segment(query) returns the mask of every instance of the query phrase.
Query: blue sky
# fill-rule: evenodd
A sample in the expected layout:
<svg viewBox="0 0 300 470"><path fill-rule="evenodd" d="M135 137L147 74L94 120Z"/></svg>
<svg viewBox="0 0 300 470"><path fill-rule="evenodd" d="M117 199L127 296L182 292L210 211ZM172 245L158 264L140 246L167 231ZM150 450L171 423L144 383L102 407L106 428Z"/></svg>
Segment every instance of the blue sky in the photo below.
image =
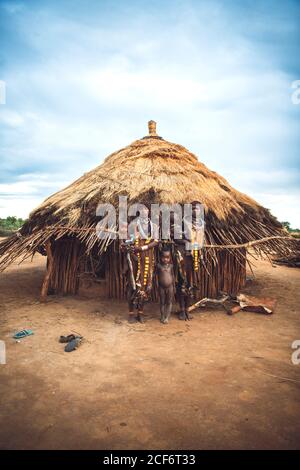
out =
<svg viewBox="0 0 300 470"><path fill-rule="evenodd" d="M0 1L0 79L6 82L6 104L0 104L0 217L15 215L24 217L45 198L102 162L106 155L147 134L147 121L152 118L158 122L158 133L168 140L182 144L195 153L209 168L222 174L233 186L255 198L281 220L289 220L294 227L300 227L299 190L300 106L292 103L292 83L300 78L300 1L294 1L155 1L100 1Z"/></svg>

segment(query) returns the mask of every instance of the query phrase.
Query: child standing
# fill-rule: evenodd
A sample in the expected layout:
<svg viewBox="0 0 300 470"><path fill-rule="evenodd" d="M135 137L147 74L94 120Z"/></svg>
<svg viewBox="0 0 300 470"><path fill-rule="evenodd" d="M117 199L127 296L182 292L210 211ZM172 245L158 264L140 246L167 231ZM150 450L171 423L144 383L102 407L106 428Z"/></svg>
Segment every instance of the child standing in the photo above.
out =
<svg viewBox="0 0 300 470"><path fill-rule="evenodd" d="M171 252L170 248L164 247L161 254L161 262L157 264L156 271L158 279L159 290L160 296L160 305L161 319L160 321L164 324L168 324L171 313L174 294L174 274L172 261Z"/></svg>

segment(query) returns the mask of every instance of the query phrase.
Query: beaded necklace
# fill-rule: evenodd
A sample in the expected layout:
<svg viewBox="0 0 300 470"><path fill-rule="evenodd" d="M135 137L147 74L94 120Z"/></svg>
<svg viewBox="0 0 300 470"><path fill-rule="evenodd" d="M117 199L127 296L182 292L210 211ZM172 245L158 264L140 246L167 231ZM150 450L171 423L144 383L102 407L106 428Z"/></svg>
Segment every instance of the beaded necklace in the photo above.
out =
<svg viewBox="0 0 300 470"><path fill-rule="evenodd" d="M149 274L150 258L148 254L146 255L145 253L145 259L144 276L142 281L142 287L145 287L147 284L148 276ZM136 281L138 282L139 279L141 274L141 254L139 251L137 254L137 270ZM135 239L135 246L138 247L139 243L139 238ZM152 238L148 238L145 242L145 244L149 244Z"/></svg>

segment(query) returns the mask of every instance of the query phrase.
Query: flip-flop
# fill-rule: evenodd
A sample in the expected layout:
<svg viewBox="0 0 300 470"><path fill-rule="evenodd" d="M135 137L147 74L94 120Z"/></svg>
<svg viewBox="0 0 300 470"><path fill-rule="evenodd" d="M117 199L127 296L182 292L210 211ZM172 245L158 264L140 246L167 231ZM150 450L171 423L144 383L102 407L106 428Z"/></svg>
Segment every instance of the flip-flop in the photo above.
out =
<svg viewBox="0 0 300 470"><path fill-rule="evenodd" d="M64 348L65 352L72 352L72 351L77 349L80 346L82 338L80 337L75 337L74 339L69 342L68 343Z"/></svg>
<svg viewBox="0 0 300 470"><path fill-rule="evenodd" d="M32 330L28 329L23 329L25 330L22 330L14 334L13 338L17 339L21 339L23 338L34 334Z"/></svg>
<svg viewBox="0 0 300 470"><path fill-rule="evenodd" d="M73 334L69 334L71 335L64 336L60 336L59 341L61 343L67 343L75 339L77 337Z"/></svg>

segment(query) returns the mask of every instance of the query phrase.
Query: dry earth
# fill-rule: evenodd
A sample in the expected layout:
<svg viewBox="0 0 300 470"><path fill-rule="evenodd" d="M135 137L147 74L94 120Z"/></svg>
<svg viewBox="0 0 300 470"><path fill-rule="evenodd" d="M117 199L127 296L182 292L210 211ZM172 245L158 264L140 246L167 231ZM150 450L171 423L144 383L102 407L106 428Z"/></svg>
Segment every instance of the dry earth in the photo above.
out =
<svg viewBox="0 0 300 470"><path fill-rule="evenodd" d="M300 337L299 294L300 270L283 267L274 268L267 262L257 262L256 279L248 284L247 291L257 295L274 296L278 301L277 312L272 316L243 312L230 317L220 309L207 309L195 314L192 322L181 322L173 315L170 325L160 325L157 305L149 304L146 309L148 320L144 325L129 325L126 321L126 303L80 297L50 297L46 305L39 304L38 298L45 267L45 259L39 256L31 263L27 262L20 266L14 265L0 275L0 339L6 341L7 365L0 365L1 395L0 424L0 448L5 449L137 449L141 448L190 449L268 449L300 449L300 367L291 363L291 343ZM81 333L86 339L79 349L69 354L63 351L63 345L58 343L58 336L73 331ZM33 328L34 335L17 342L11 338L14 332L24 328Z"/></svg>

